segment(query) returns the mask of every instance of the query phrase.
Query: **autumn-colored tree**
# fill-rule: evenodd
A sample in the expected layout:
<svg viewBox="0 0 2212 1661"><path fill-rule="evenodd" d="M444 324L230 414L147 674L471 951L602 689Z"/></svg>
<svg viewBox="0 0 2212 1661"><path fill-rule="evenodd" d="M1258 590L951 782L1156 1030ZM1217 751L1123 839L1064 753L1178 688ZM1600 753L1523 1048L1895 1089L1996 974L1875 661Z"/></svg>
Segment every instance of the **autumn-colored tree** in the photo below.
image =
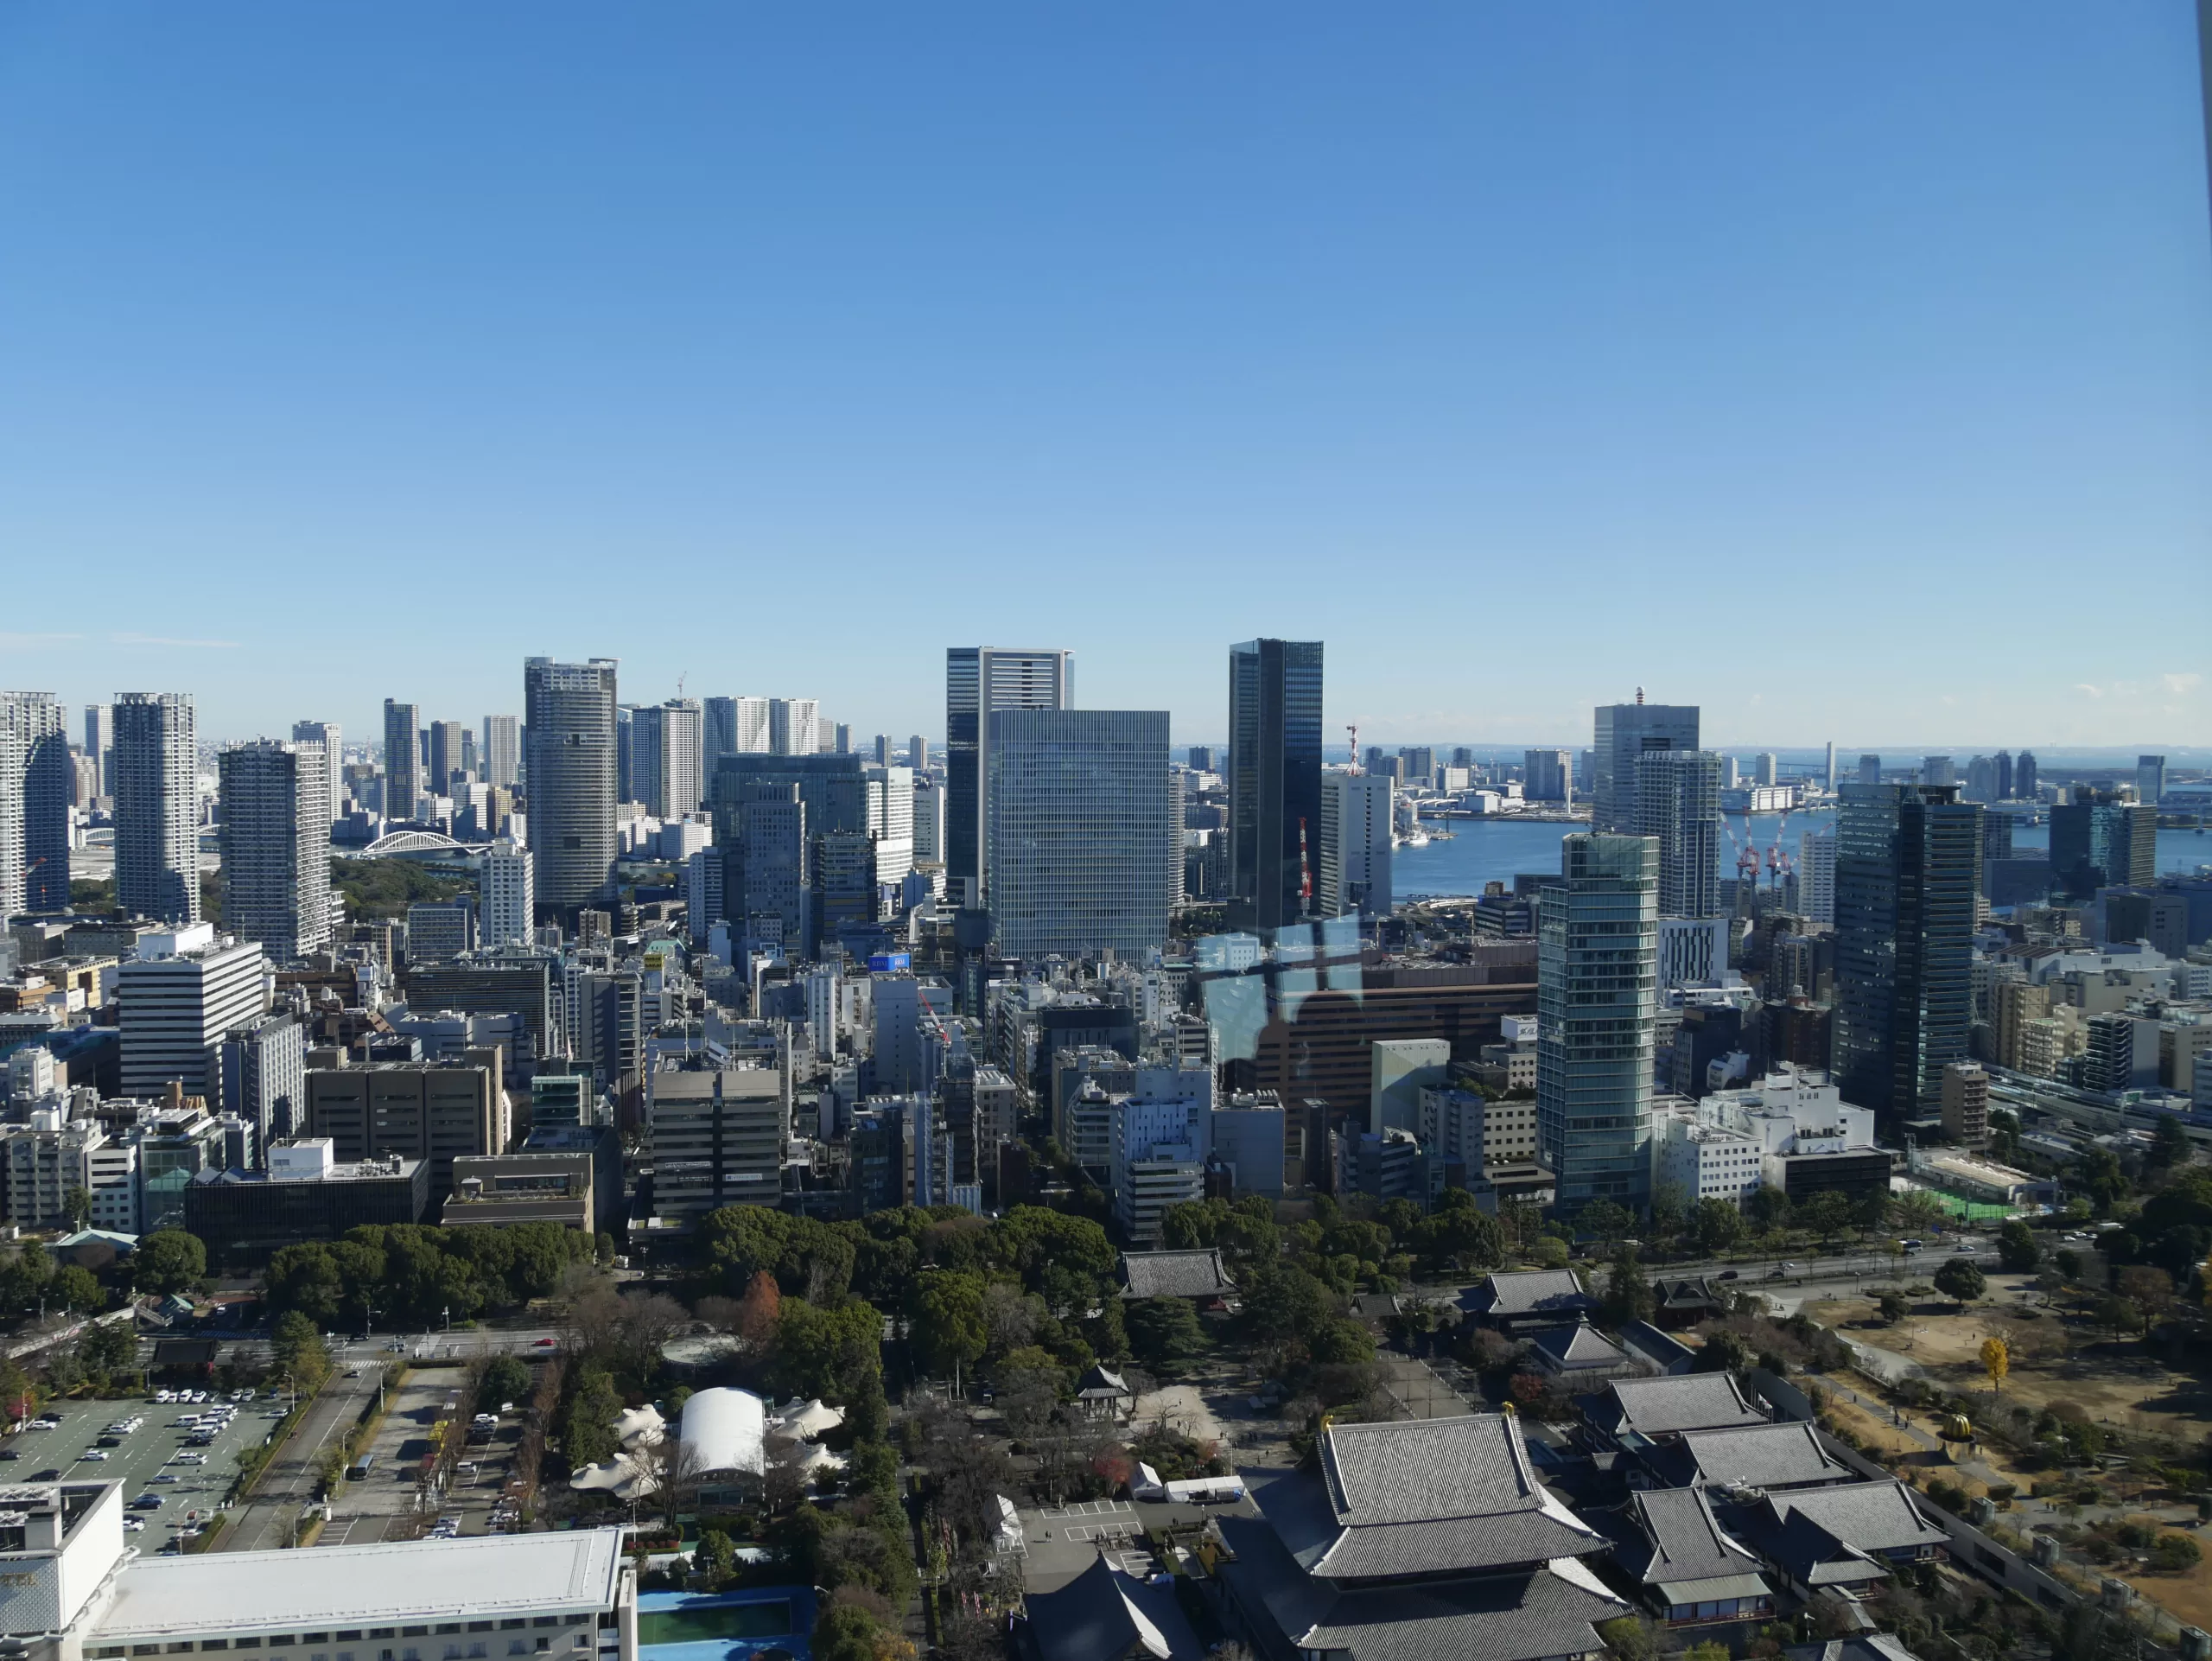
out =
<svg viewBox="0 0 2212 1661"><path fill-rule="evenodd" d="M1980 1360L1991 1382L1993 1393L2000 1391L2003 1384L2009 1372L2010 1360L2008 1346L2002 1338L1993 1335L1984 1340L1980 1348Z"/></svg>
<svg viewBox="0 0 2212 1661"><path fill-rule="evenodd" d="M754 1273L736 1312L737 1333L748 1347L757 1352L766 1348L773 1339L781 1307L781 1292L775 1276L764 1269Z"/></svg>

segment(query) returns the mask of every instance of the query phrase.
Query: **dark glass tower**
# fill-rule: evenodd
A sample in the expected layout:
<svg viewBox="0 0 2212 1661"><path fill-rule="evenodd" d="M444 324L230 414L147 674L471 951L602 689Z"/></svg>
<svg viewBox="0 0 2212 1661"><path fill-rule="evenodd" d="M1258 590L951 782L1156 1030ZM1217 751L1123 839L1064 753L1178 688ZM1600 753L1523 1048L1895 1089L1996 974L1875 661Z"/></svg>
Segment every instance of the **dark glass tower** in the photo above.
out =
<svg viewBox="0 0 2212 1661"><path fill-rule="evenodd" d="M1318 871L1320 850L1323 694L1323 643L1262 639L1231 647L1230 664L1230 748L1229 763L1230 924L1238 929L1274 930L1310 915L1310 876Z"/></svg>
<svg viewBox="0 0 2212 1661"><path fill-rule="evenodd" d="M2072 900L2088 901L2102 888L2121 886L2149 887L2156 876L2156 808L2123 801L2110 791L2078 786L2072 801L2052 807L2050 817L2050 861L2057 892Z"/></svg>
<svg viewBox="0 0 2212 1661"><path fill-rule="evenodd" d="M1063 649L949 648L947 652L944 860L949 896L955 904L982 904L988 862L988 715L998 710L1065 710L1072 708L1072 652Z"/></svg>
<svg viewBox="0 0 2212 1661"><path fill-rule="evenodd" d="M1836 990L1834 1029L1834 1079L1846 1101L1890 1118L1940 1108L1944 1065L1966 1059L1970 1013L1972 942L1982 837L1982 807L1959 800L1956 786L1859 785L1844 790L1836 835Z"/></svg>
<svg viewBox="0 0 2212 1661"><path fill-rule="evenodd" d="M578 665L532 657L524 663L528 836L535 858L536 901L539 906L568 909L599 900L611 894L615 858L617 662L597 659Z"/></svg>

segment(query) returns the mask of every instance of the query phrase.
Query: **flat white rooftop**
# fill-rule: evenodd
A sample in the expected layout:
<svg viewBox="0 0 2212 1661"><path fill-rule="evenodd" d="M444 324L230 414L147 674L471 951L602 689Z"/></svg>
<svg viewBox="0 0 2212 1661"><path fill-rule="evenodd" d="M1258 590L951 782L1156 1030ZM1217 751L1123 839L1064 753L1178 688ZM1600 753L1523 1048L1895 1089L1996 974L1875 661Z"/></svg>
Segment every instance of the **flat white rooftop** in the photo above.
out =
<svg viewBox="0 0 2212 1661"><path fill-rule="evenodd" d="M485 1618L524 1613L595 1612L613 1606L622 1567L620 1529L607 1529L286 1550L221 1552L181 1557L141 1557L121 1571L113 1603L87 1641L139 1640L207 1633L288 1632L386 1620Z"/></svg>

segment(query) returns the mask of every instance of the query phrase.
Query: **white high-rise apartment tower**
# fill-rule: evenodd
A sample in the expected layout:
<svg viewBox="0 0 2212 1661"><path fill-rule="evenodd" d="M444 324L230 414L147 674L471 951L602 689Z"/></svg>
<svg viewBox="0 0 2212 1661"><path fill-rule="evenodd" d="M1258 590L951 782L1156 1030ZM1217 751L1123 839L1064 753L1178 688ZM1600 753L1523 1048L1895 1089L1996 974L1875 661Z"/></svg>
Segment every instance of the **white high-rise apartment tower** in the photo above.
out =
<svg viewBox="0 0 2212 1661"><path fill-rule="evenodd" d="M219 842L225 927L238 938L257 944L277 963L293 962L331 941L328 792L321 745L261 740L226 747L218 757L221 811Z"/></svg>
<svg viewBox="0 0 2212 1661"><path fill-rule="evenodd" d="M488 715L483 718L484 781L493 786L512 790L519 783L521 758L518 718L511 715Z"/></svg>
<svg viewBox="0 0 2212 1661"><path fill-rule="evenodd" d="M200 913L196 731L193 701L188 694L120 694L115 703L115 879L117 904L124 912L175 925L197 922Z"/></svg>
<svg viewBox="0 0 2212 1661"><path fill-rule="evenodd" d="M1799 911L1815 922L1833 925L1835 920L1837 843L1835 827L1833 823L1805 834L1801 842L1797 869Z"/></svg>
<svg viewBox="0 0 2212 1661"><path fill-rule="evenodd" d="M504 838L487 850L483 864L481 906L482 944L487 947L531 944L534 929L534 892L532 856L528 850Z"/></svg>
<svg viewBox="0 0 2212 1661"><path fill-rule="evenodd" d="M1324 917L1357 914L1370 920L1389 915L1391 907L1395 779L1384 773L1324 773L1316 913Z"/></svg>
<svg viewBox="0 0 2212 1661"><path fill-rule="evenodd" d="M301 720L294 724L291 738L296 744L317 748L323 757L327 787L328 817L333 822L343 815L345 798L341 726L334 722Z"/></svg>
<svg viewBox="0 0 2212 1661"><path fill-rule="evenodd" d="M916 862L915 795L912 770L907 767L866 765L862 770L867 802L868 830L874 843L877 881L885 883L898 883L914 869Z"/></svg>
<svg viewBox="0 0 2212 1661"><path fill-rule="evenodd" d="M767 753L782 755L802 755L817 754L821 750L818 699L767 699L768 730Z"/></svg>
<svg viewBox="0 0 2212 1661"><path fill-rule="evenodd" d="M671 699L660 705L638 707L631 719L632 794L652 817L668 820L696 811L705 796L703 709L699 700Z"/></svg>

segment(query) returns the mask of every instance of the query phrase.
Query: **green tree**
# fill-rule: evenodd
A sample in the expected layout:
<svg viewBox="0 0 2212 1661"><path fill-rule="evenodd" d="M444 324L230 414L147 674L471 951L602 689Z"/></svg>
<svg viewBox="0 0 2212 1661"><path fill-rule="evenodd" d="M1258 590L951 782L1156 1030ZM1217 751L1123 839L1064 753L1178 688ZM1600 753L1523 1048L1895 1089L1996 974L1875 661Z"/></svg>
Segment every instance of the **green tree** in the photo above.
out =
<svg viewBox="0 0 2212 1661"><path fill-rule="evenodd" d="M2098 1215L2106 1212L2113 1203L2127 1193L2127 1183L2117 1155L2108 1149L2092 1145L2083 1148L2075 1160L2070 1184L2076 1195L2088 1200Z"/></svg>
<svg viewBox="0 0 2212 1661"><path fill-rule="evenodd" d="M1745 1219L1738 1206L1725 1198L1704 1198L1697 1201L1693 1225L1699 1251L1714 1256L1740 1244L1745 1233Z"/></svg>
<svg viewBox="0 0 2212 1661"><path fill-rule="evenodd" d="M1838 1190L1828 1190L1815 1194L1801 1208L1798 1219L1802 1225L1812 1230L1825 1242L1831 1241L1851 1227L1855 1214L1851 1197Z"/></svg>
<svg viewBox="0 0 2212 1661"><path fill-rule="evenodd" d="M1635 1247L1624 1244L1617 1248L1611 1259L1601 1310L1608 1324L1616 1327L1627 1321L1648 1320L1653 1313L1656 1301L1654 1289L1643 1275Z"/></svg>
<svg viewBox="0 0 2212 1661"><path fill-rule="evenodd" d="M2177 1533L2165 1533L2158 1536L2151 1547L2152 1566L2159 1572L2180 1574L2193 1569L2202 1561L2202 1550L2197 1542L2187 1536Z"/></svg>
<svg viewBox="0 0 2212 1661"><path fill-rule="evenodd" d="M914 1343L934 1371L947 1374L973 1364L986 1350L988 1334L983 1308L984 1282L981 1276L934 1269L922 1273L916 1282Z"/></svg>
<svg viewBox="0 0 2212 1661"><path fill-rule="evenodd" d="M1752 1346L1742 1335L1723 1327L1712 1333L1707 1338L1694 1364L1695 1370L1701 1371L1736 1371L1756 1364L1756 1355Z"/></svg>
<svg viewBox="0 0 2212 1661"><path fill-rule="evenodd" d="M301 1395L311 1394L328 1375L331 1363L320 1329L304 1312L290 1309L279 1315L271 1328L272 1365L276 1373L290 1377L294 1389Z"/></svg>
<svg viewBox="0 0 2212 1661"><path fill-rule="evenodd" d="M2010 1272L2031 1272L2038 1267L2043 1254L2034 1232L2024 1220L2015 1219L2006 1222L2000 1230L1998 1244L2001 1268Z"/></svg>
<svg viewBox="0 0 2212 1661"><path fill-rule="evenodd" d="M130 1262L134 1282L139 1289L161 1295L181 1292L206 1278L207 1263L205 1244L198 1238L179 1228L158 1230L142 1238Z"/></svg>
<svg viewBox="0 0 2212 1661"><path fill-rule="evenodd" d="M60 1269L54 1278L52 1294L71 1310L95 1314L105 1305L105 1295L98 1280L90 1271L78 1265L72 1264Z"/></svg>
<svg viewBox="0 0 2212 1661"><path fill-rule="evenodd" d="M1962 1306L1980 1298L1986 1291L1986 1277L1978 1265L1966 1257L1953 1257L1946 1260L1934 1277L1934 1287Z"/></svg>
<svg viewBox="0 0 2212 1661"><path fill-rule="evenodd" d="M65 1197L65 1208L73 1231L81 1231L87 1225L92 1212L92 1196L88 1189L79 1185L72 1185L67 1191Z"/></svg>
<svg viewBox="0 0 2212 1661"><path fill-rule="evenodd" d="M563 1425L561 1447L573 1471L611 1459L619 1448L613 1426L622 1411L622 1403L607 1371L595 1367L582 1369Z"/></svg>
<svg viewBox="0 0 2212 1661"><path fill-rule="evenodd" d="M512 1354L501 1354L493 1359L486 1366L479 1391L477 1410L496 1412L506 1403L527 1401L534 1380L530 1365Z"/></svg>
<svg viewBox="0 0 2212 1661"><path fill-rule="evenodd" d="M1885 1325L1894 1326L1906 1318L1910 1312L1910 1306L1904 1295L1893 1289L1887 1289L1878 1294L1876 1301L1878 1313Z"/></svg>
<svg viewBox="0 0 2212 1661"><path fill-rule="evenodd" d="M1578 1233L1609 1241L1624 1237L1634 1228L1636 1220L1633 1214L1615 1202L1603 1199L1592 1200L1575 1216L1575 1226Z"/></svg>
<svg viewBox="0 0 2212 1661"><path fill-rule="evenodd" d="M1788 1226L1792 1212L1791 1202L1783 1192L1769 1185L1763 1185L1750 1196L1745 1207L1752 1221L1764 1229Z"/></svg>
<svg viewBox="0 0 2212 1661"><path fill-rule="evenodd" d="M280 1311L298 1311L316 1323L326 1324L335 1319L346 1299L346 1287L332 1247L315 1242L281 1247L272 1256L264 1275L264 1290L271 1308Z"/></svg>
<svg viewBox="0 0 2212 1661"><path fill-rule="evenodd" d="M1135 1301L1124 1309L1124 1323L1134 1359L1151 1371L1164 1376L1179 1376L1207 1346L1205 1330L1189 1301L1180 1297L1160 1297Z"/></svg>
<svg viewBox="0 0 2212 1661"><path fill-rule="evenodd" d="M97 1322L87 1327L79 1339L76 1351L77 1359L86 1373L103 1380L111 1380L137 1371L137 1341L132 1323L119 1317L111 1322Z"/></svg>
<svg viewBox="0 0 2212 1661"><path fill-rule="evenodd" d="M2167 1170L2188 1162L2191 1156L2190 1142L2179 1117L2162 1114L2153 1130L2151 1147L2145 1156L2145 1165L2152 1170Z"/></svg>
<svg viewBox="0 0 2212 1661"><path fill-rule="evenodd" d="M734 1578L736 1570L735 1547L730 1537L721 1531L709 1529L702 1533L692 1559L693 1571L702 1577L709 1591L723 1590Z"/></svg>
<svg viewBox="0 0 2212 1661"><path fill-rule="evenodd" d="M1567 1265L1572 1254L1567 1243L1553 1236L1544 1234L1529 1242L1525 1255L1529 1262L1544 1268L1560 1268Z"/></svg>

